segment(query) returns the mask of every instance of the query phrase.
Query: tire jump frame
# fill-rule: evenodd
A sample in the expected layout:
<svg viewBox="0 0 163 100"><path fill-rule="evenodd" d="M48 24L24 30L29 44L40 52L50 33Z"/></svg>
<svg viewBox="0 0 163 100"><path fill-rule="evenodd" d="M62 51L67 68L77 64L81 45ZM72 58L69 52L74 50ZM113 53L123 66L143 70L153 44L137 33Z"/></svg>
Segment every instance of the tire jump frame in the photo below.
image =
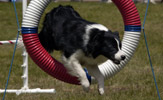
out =
<svg viewBox="0 0 163 100"><path fill-rule="evenodd" d="M27 50L27 51L34 62L43 70L55 78L68 83L73 84L79 85L80 84L77 78L70 75L67 72L63 65L52 57L50 55L43 47L40 42L38 36L38 25L42 14L47 6L50 2L52 0L31 0L31 1L27 9L23 18L22 25L22 33L23 41ZM123 18L124 24L124 34L122 42L122 49L126 55L126 60L122 61L120 65L116 65L109 60L102 64L98 66L101 72L105 78L106 79L112 76L121 70L131 58L138 44L141 32L141 23L139 15L136 7L133 1L131 0L112 0L113 2L118 8ZM87 72L88 79L91 81L92 79Z"/></svg>

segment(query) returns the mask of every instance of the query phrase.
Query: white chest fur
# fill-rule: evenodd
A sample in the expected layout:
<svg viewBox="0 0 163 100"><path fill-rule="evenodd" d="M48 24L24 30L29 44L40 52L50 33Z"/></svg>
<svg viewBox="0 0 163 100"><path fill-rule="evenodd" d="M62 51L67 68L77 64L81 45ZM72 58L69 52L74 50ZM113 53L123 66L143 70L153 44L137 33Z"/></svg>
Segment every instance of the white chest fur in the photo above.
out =
<svg viewBox="0 0 163 100"><path fill-rule="evenodd" d="M86 56L85 55L82 50L78 50L68 59L71 60L78 60L81 65L83 65L87 67L87 66L91 66L98 65L106 61L107 59L107 58L101 55L102 56L98 56L95 60L93 57L89 56L90 57Z"/></svg>

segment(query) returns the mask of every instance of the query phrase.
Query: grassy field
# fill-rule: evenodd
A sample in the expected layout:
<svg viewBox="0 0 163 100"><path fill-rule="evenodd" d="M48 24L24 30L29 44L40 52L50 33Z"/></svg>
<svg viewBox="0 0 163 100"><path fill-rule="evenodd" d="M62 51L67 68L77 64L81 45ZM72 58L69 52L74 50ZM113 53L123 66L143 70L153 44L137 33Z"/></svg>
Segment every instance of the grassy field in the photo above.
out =
<svg viewBox="0 0 163 100"><path fill-rule="evenodd" d="M102 96L98 95L97 89L97 85L92 85L89 93L85 93L80 86L71 85L71 84L64 83L55 79L48 75L35 65L33 61L29 57L29 88L55 88L57 92L56 94L22 94L18 96L14 94L6 94L6 100L158 100L157 94L148 58L144 41L143 34L141 36L139 45L133 57L130 61L125 67L125 68L113 77L105 81L105 95ZM146 23L145 28L150 51L156 77L161 97L163 98L163 11L163 4L158 4L156 5L150 4ZM58 6L59 4L66 5L68 4L73 6L81 15L83 17L88 20L103 24L112 30L118 30L121 34L121 38L123 35L123 27L124 29L122 18L119 12L114 4L109 4L93 2L89 3L69 2L59 2L57 3L51 3L45 11L46 14L49 11L54 7ZM0 3L0 40L10 40L15 38L17 33L17 29L16 20L12 3ZM4 89L6 82L8 73L13 51L13 45L6 45L4 46L0 46L0 89ZM21 50L17 50L16 53L11 75L8 88L16 89L20 89L23 83L21 78L22 70L21 66L22 62ZM136 4L137 7L140 14L141 19L142 23L143 21L146 6L145 4ZM21 25L22 16L22 12L21 3L16 4L20 23ZM54 56L59 60L59 55L57 52ZM0 98L1 100L4 94L0 94ZM43 17L41 20L40 27L42 22Z"/></svg>

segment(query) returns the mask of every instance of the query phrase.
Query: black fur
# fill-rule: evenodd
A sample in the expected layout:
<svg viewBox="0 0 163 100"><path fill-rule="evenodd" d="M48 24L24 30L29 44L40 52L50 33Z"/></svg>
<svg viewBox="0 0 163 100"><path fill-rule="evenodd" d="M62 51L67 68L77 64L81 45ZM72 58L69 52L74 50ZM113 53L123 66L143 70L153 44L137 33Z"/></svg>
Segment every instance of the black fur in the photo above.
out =
<svg viewBox="0 0 163 100"><path fill-rule="evenodd" d="M86 26L89 25L96 24L96 23L85 20L70 6L60 6L58 7L53 9L51 12L47 13L43 24L43 27L39 35L40 41L43 46L47 51L51 52L54 50L61 50L63 53L67 58L71 56L76 50L80 49L84 52L85 56L91 56L94 58L95 58L100 55L103 55L108 58L112 60L116 60L114 58L114 54L117 53L118 49L117 47L117 43L115 40L115 38L120 42L119 35L118 32L105 31L101 31L101 30L95 28L90 31L90 38L88 43L85 47L83 41L84 41L83 36L86 32ZM121 47L121 43L120 43L120 47Z"/></svg>
<svg viewBox="0 0 163 100"><path fill-rule="evenodd" d="M81 65L83 65L88 68L88 71L95 77L98 82L98 90L101 95L104 94L104 77L101 73L97 66L98 66L98 64L102 63L107 60L105 57L112 60L114 63L119 64L122 59L123 61L125 56L124 56L121 50L121 43L119 37L119 33L117 32L113 32L109 30L104 26L103 25L88 21L84 19L70 6L60 6L56 8L55 8L50 12L46 15L43 25L43 27L39 35L39 37L40 41L43 46L48 52L52 52L54 50L58 50L62 51L63 54L62 59L64 65L67 69L70 74L74 76L78 77L79 80L84 90L88 92L89 91L89 87L90 85L85 73ZM101 60L100 55L103 55Z"/></svg>

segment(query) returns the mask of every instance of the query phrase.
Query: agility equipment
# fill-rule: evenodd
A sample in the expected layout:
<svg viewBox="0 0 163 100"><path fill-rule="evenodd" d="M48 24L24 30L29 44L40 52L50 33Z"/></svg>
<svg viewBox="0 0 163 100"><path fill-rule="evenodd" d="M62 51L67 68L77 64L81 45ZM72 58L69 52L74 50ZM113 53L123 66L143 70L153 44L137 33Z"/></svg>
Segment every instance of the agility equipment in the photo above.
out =
<svg viewBox="0 0 163 100"><path fill-rule="evenodd" d="M23 69L23 74L21 78L23 79L23 87L20 89L7 89L7 91L5 92L10 93L16 93L18 95L24 93L55 93L55 89L39 89L41 88L30 89L28 86L28 79L29 81L28 76L28 55L24 47L22 47L23 64L21 66ZM16 42L16 40L8 40L6 41L0 41L0 45L8 45L15 44ZM5 90L4 89L0 89L0 93L4 93ZM21 43L22 41L23 40L18 40L18 45L20 41Z"/></svg>
<svg viewBox="0 0 163 100"><path fill-rule="evenodd" d="M68 83L75 84L79 85L79 82L77 78L72 76L68 74L64 66L59 62L49 55L49 53L44 49L39 40L38 35L38 27L41 16L47 6L50 2L52 0L31 0L31 1L27 9L23 18L22 25L22 35L24 43L28 53L35 63L43 70L55 78ZM122 61L120 65L116 65L109 60L102 64L98 66L102 74L105 78L105 79L110 77L112 76L121 70L131 58L138 44L141 32L141 24L139 15L135 5L133 1L131 0L113 0L113 2L118 8L123 18L124 24L124 34L122 42L122 49L125 53L127 58L123 61Z"/></svg>
<svg viewBox="0 0 163 100"><path fill-rule="evenodd" d="M3 92L8 93L17 93L15 94L19 95L23 93L54 93L56 92L55 89L42 89L38 88L30 89L28 86L28 79L29 81L28 74L28 54L23 46L24 45L21 45L22 50L23 52L22 54L23 58L23 62L22 66L23 70L23 74L21 78L23 79L23 85L21 89L7 89L5 92L5 89L0 89L0 93L5 93ZM16 42L16 40L8 40L6 41L0 41L0 46L5 45L15 44ZM24 15L27 5L27 0L23 0L22 5L23 3L22 7L23 5L23 15ZM18 39L18 44L23 44L21 43L24 42L20 39L22 38Z"/></svg>
<svg viewBox="0 0 163 100"><path fill-rule="evenodd" d="M8 40L6 41L0 41L0 45L11 44L15 44L16 42L16 40Z"/></svg>

